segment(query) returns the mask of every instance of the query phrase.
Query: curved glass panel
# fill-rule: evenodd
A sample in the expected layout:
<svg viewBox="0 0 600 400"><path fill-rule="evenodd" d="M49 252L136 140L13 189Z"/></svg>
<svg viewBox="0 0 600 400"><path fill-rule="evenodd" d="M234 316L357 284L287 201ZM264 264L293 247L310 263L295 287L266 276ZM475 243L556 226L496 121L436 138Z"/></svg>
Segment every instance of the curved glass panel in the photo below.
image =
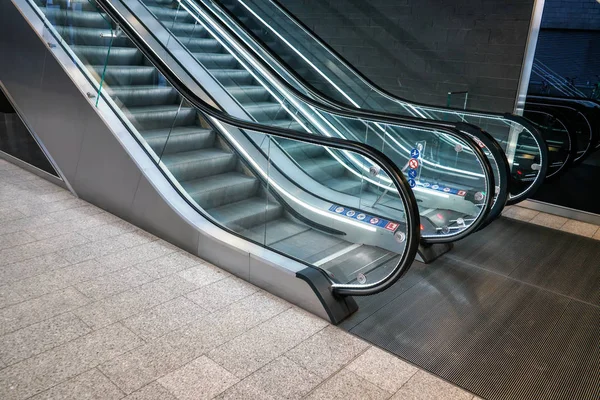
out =
<svg viewBox="0 0 600 400"><path fill-rule="evenodd" d="M185 66L188 70L195 69L200 86L209 86L203 76L212 77L211 84L217 83L222 95L217 102L229 112L245 119L267 125L295 129L315 135L356 141L367 144L383 152L402 168L419 202L423 239L430 241L453 241L473 230L484 221L495 192L489 164L477 144L457 131L420 124L392 124L332 113L305 103L286 90L257 64L216 25L203 10L181 2L144 0L147 9L172 36L167 37L153 29L151 33L174 54L180 55L182 46L195 61ZM314 179L326 185L331 185L342 195L350 195L363 190L365 183L369 188L369 199L374 207L394 207L387 196L394 193L391 182L378 176L377 170L366 166L360 158L339 156L330 152L316 153L310 157L292 152L288 155ZM148 29L152 22L143 17L140 11L135 14ZM371 177L364 182L355 178L366 173Z"/></svg>
<svg viewBox="0 0 600 400"><path fill-rule="evenodd" d="M545 145L538 132L517 117L507 118L505 116L486 113L458 111L408 102L390 95L370 82L300 23L277 2L272 0L225 0L219 1L203 0L202 3L209 7L219 4L226 10L228 21L242 27L248 36L269 50L278 61L294 72L295 78L321 92L330 98L353 107L442 121L465 122L478 126L491 134L503 148L510 164L512 179L515 184L510 188L511 202L515 202L529 196L542 182L546 168ZM532 161L524 164L518 162L522 158Z"/></svg>
<svg viewBox="0 0 600 400"><path fill-rule="evenodd" d="M318 137L271 128L255 123L242 124L235 118L222 119L205 113L211 107L189 94L182 95L159 70L114 23L91 2L66 0L31 0L31 4L45 22L48 34L56 38L71 54L75 63L98 90L99 101L106 102L147 152L178 192L199 212L220 227L244 238L309 266L320 269L331 279L333 289L342 294L369 294L385 288L399 278L412 263L419 242L419 223L416 200L398 168L384 155L371 147L345 141ZM340 169L349 175L346 181L354 190L340 190L340 178L328 179L329 175ZM312 163L320 154L330 161L325 165ZM196 104L202 104L204 113Z"/></svg>

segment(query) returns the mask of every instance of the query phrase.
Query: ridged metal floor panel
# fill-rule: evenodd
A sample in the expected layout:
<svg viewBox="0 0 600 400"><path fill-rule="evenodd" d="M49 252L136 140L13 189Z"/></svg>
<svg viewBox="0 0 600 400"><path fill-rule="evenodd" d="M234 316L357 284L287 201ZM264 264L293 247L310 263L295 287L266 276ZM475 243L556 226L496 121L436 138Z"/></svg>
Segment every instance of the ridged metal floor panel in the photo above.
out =
<svg viewBox="0 0 600 400"><path fill-rule="evenodd" d="M343 328L388 351L486 399L557 399L600 400L600 242L594 240L533 225L502 219L456 245L453 251L428 265L415 263L405 278L389 290L375 296L358 298L359 311L341 324Z"/></svg>

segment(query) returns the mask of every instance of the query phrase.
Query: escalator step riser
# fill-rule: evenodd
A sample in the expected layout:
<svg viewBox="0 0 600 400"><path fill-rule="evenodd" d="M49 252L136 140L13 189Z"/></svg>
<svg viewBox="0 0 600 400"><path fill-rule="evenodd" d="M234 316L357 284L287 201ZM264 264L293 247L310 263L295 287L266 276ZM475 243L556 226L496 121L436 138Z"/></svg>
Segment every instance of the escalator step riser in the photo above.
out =
<svg viewBox="0 0 600 400"><path fill-rule="evenodd" d="M158 105L180 104L181 99L177 91L171 87L154 87L152 88L133 89L129 88L117 88L111 90L111 97L118 99L122 104L128 107L134 107Z"/></svg>
<svg viewBox="0 0 600 400"><path fill-rule="evenodd" d="M301 142L278 140L278 143L280 143L285 151L290 155L290 157L296 161L299 161L318 157L324 155L325 149L319 146L307 144Z"/></svg>
<svg viewBox="0 0 600 400"><path fill-rule="evenodd" d="M305 172L316 180L320 182L324 182L330 179L337 177L343 176L345 172L345 168L341 164L336 161L332 159L312 159L305 162L300 161L299 163Z"/></svg>
<svg viewBox="0 0 600 400"><path fill-rule="evenodd" d="M260 86L248 87L248 88L236 86L232 86L225 89L242 104L252 102L259 102L272 101L273 99L269 93L264 87Z"/></svg>
<svg viewBox="0 0 600 400"><path fill-rule="evenodd" d="M176 157L170 157L164 161L172 174L180 181L187 181L220 174L232 171L236 168L238 161L237 157L233 154L229 153L224 153L222 156L205 159L199 158L182 162L178 162Z"/></svg>
<svg viewBox="0 0 600 400"><path fill-rule="evenodd" d="M205 54L196 54L196 59L208 69L217 69L221 68L228 69L234 69L240 67L239 63L231 54L209 53Z"/></svg>
<svg viewBox="0 0 600 400"><path fill-rule="evenodd" d="M276 219L283 215L283 207L280 205L271 203L268 208L263 205L257 208L253 214L234 219L229 218L225 215L223 215L217 212L208 211L219 220L224 221L231 221L224 224L229 227L229 228L239 232L239 231L252 228L252 227L263 224Z"/></svg>
<svg viewBox="0 0 600 400"><path fill-rule="evenodd" d="M134 47L128 37L122 36L111 39L111 29L100 29L64 26L55 26L58 32L61 36L69 45L92 46L99 46L106 47L110 46L119 47Z"/></svg>
<svg viewBox="0 0 600 400"><path fill-rule="evenodd" d="M35 0L36 4L41 7L58 8L62 10L68 10L71 12L87 11L92 12L98 12L99 8L89 0Z"/></svg>
<svg viewBox="0 0 600 400"><path fill-rule="evenodd" d="M130 48L114 47L110 48L110 54L108 47L92 46L71 46L76 55L86 64L91 65L101 65L106 64L110 66L119 65L125 65L129 66L136 65L144 65L145 59L142 53L135 48Z"/></svg>
<svg viewBox="0 0 600 400"><path fill-rule="evenodd" d="M168 24L168 30L182 41L187 40L206 38L211 38L208 32L202 25L195 23L189 23L176 22Z"/></svg>
<svg viewBox="0 0 600 400"><path fill-rule="evenodd" d="M165 24L165 26L169 27L169 24L176 23L195 23L196 21L192 15L183 9L177 9L177 7L172 8L168 8L163 6L149 6L148 8L159 20Z"/></svg>
<svg viewBox="0 0 600 400"><path fill-rule="evenodd" d="M110 29L110 24L103 17L103 15L97 12L83 12L67 10L62 10L54 8L44 8L43 11L50 23L54 26L58 25L80 27Z"/></svg>
<svg viewBox="0 0 600 400"><path fill-rule="evenodd" d="M222 85L226 86L245 85L249 85L256 84L255 80L249 72L245 70L212 70L211 68L210 72Z"/></svg>
<svg viewBox="0 0 600 400"><path fill-rule="evenodd" d="M170 133L171 131L167 129L164 134L165 135L149 137L145 136L143 131L142 134L148 143L157 154L173 154L192 150L196 150L211 147L214 145L215 133L210 130L201 131L196 133L188 134L178 134Z"/></svg>
<svg viewBox="0 0 600 400"><path fill-rule="evenodd" d="M208 192L203 192L194 194L193 198L199 205L205 209L213 208L232 203L244 200L256 195L259 185L259 181L256 179L234 185L231 185Z"/></svg>
<svg viewBox="0 0 600 400"><path fill-rule="evenodd" d="M158 71L152 67L133 67L135 68L116 66L108 66L104 74L105 84L116 87L123 85L150 85L158 81ZM99 76L103 74L104 66L94 66L95 73Z"/></svg>
<svg viewBox="0 0 600 400"><path fill-rule="evenodd" d="M162 129L174 127L195 125L197 118L197 114L195 110L186 108L187 109L161 111L141 112L131 111L127 112L128 119L140 130Z"/></svg>

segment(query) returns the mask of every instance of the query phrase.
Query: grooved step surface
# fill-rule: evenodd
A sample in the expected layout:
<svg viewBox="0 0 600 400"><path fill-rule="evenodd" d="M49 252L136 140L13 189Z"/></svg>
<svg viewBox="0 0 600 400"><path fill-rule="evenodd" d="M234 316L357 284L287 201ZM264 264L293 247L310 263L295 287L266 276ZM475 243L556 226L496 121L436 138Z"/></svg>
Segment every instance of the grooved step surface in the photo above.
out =
<svg viewBox="0 0 600 400"><path fill-rule="evenodd" d="M456 244L454 250L429 265L415 263L406 276L392 288L377 295L358 299L359 311L342 324L343 328L388 351L486 399L566 399L590 400L600 398L600 246L598 241L543 227L504 219L500 219L489 227Z"/></svg>

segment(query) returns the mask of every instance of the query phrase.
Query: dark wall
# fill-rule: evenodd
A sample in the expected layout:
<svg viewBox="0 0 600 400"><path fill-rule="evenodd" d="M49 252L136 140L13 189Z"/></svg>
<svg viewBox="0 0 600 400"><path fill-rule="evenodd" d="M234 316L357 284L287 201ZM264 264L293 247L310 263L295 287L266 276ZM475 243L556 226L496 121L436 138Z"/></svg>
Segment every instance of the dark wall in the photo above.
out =
<svg viewBox="0 0 600 400"><path fill-rule="evenodd" d="M468 108L497 111L513 111L534 0L456 0L452 1L428 0L279 0L292 12L373 81L396 95L424 103L446 105L448 91L469 90Z"/></svg>
<svg viewBox="0 0 600 400"><path fill-rule="evenodd" d="M542 28L563 29L600 30L600 5L597 0L545 0L544 10L542 20Z"/></svg>

